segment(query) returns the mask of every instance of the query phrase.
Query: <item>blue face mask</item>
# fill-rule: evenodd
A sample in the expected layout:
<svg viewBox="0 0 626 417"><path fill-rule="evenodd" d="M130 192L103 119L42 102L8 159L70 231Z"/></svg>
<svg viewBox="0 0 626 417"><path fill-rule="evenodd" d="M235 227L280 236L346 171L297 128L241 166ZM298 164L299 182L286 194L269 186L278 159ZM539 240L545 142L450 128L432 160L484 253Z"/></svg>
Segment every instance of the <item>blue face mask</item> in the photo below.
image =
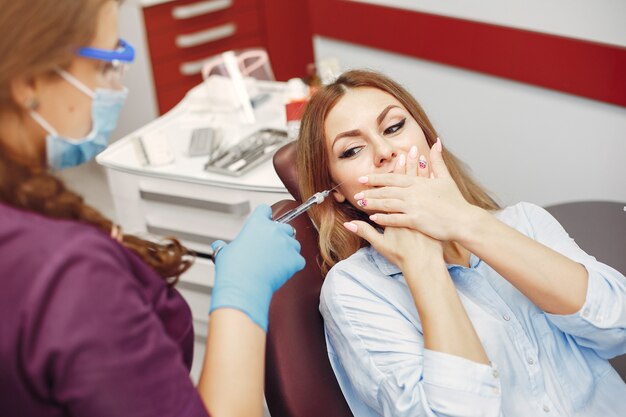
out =
<svg viewBox="0 0 626 417"><path fill-rule="evenodd" d="M111 134L116 127L119 116L128 94L128 90L125 86L122 90L102 89L97 89L93 91L86 86L72 75L62 70L57 70L58 74L71 84L92 98L92 128L89 134L84 138L70 139L62 136L38 113L33 110L29 111L31 116L48 134L46 138L47 161L50 168L57 170L76 166L89 161L106 148Z"/></svg>

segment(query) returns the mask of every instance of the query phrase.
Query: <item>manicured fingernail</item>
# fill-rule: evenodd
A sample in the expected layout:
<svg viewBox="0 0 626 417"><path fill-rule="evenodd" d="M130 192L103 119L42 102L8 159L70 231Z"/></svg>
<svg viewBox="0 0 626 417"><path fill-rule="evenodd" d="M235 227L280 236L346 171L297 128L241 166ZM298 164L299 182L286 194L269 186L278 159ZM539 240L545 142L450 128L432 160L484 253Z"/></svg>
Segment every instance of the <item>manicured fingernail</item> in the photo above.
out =
<svg viewBox="0 0 626 417"><path fill-rule="evenodd" d="M367 206L367 201L364 199L359 199L358 201L357 199L357 204L361 207L363 208Z"/></svg>
<svg viewBox="0 0 626 417"><path fill-rule="evenodd" d="M370 220L375 221L377 220L377 215L375 214L371 215L369 217Z"/></svg>
<svg viewBox="0 0 626 417"><path fill-rule="evenodd" d="M426 156L420 155L419 160L419 168L424 169L427 167L427 161L425 157Z"/></svg>
<svg viewBox="0 0 626 417"><path fill-rule="evenodd" d="M354 233L356 233L358 229L357 225L351 222L345 222L343 224L345 228Z"/></svg>
<svg viewBox="0 0 626 417"><path fill-rule="evenodd" d="M355 193L354 198L356 200L360 200L364 198L364 193L362 192L360 192L356 194Z"/></svg>
<svg viewBox="0 0 626 417"><path fill-rule="evenodd" d="M400 167L404 167L406 164L406 156L403 154L401 154L398 159L398 166Z"/></svg>
<svg viewBox="0 0 626 417"><path fill-rule="evenodd" d="M430 179L435 179L434 173L431 172L430 175Z"/></svg>
<svg viewBox="0 0 626 417"><path fill-rule="evenodd" d="M417 159L418 151L416 146L414 145L410 148L409 153L409 157L412 161L413 160Z"/></svg>
<svg viewBox="0 0 626 417"><path fill-rule="evenodd" d="M437 140L434 146L436 151L440 152L441 154L442 150L442 145L441 141L439 137L437 137Z"/></svg>
<svg viewBox="0 0 626 417"><path fill-rule="evenodd" d="M368 182L368 177L366 176L361 176L363 177L359 177L358 180L359 183L363 183L364 184Z"/></svg>

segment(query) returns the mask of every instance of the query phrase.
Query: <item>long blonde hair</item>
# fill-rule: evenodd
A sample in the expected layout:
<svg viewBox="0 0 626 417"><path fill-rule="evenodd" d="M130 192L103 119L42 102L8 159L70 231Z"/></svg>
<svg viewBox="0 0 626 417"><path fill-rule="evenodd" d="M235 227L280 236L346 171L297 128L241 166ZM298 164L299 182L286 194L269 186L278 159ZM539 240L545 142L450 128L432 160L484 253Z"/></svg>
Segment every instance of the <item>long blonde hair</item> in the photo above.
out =
<svg viewBox="0 0 626 417"><path fill-rule="evenodd" d="M332 109L348 90L360 87L373 87L388 93L397 99L417 122L423 131L429 147L435 143L438 135L424 111L410 93L400 85L382 74L361 70L353 70L343 74L333 83L323 87L314 94L303 113L297 147L297 168L300 192L303 201L318 191L332 188L334 184L330 174L330 168L324 129L326 118ZM343 227L343 223L356 219L369 222L368 217L347 201L340 203L331 198L330 201L312 208L309 214L319 233L319 245L322 258L321 270L325 275L336 263L348 257L368 243ZM488 210L499 210L499 205L472 179L463 163L448 151L444 149L443 158L453 178L465 199L472 204Z"/></svg>
<svg viewBox="0 0 626 417"><path fill-rule="evenodd" d="M74 52L78 47L88 45L94 37L99 13L103 5L110 1L122 2L119 0L0 0L0 116L11 114L22 120L27 116L21 106L13 100L10 87L12 80L19 76L33 79L39 76L55 76L54 69L67 67L74 58ZM32 165L16 155L12 155L0 137L0 201L21 209L39 213L48 217L72 220L95 226L107 234L113 234L117 229L113 222L85 203L80 195L68 189L60 179L49 173L45 167ZM161 245L130 235L121 235L122 244L136 253L170 284L175 283L179 275L190 267L192 260L191 253L173 238Z"/></svg>

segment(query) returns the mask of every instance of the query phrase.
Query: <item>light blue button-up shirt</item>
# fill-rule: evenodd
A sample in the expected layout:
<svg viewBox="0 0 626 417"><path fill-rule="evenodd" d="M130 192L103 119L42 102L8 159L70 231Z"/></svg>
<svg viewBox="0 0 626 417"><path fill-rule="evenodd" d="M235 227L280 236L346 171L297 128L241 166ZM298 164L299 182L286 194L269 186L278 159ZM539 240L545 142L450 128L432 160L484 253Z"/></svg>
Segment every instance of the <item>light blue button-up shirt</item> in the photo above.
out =
<svg viewBox="0 0 626 417"><path fill-rule="evenodd" d="M464 307L492 364L486 365L424 348L421 322L402 272L369 246L334 266L328 274L322 288L320 310L324 318L329 358L347 402L356 417L391 416L504 416L508 417L565 416L626 416L626 385L606 360L626 352L626 278L614 269L600 263L580 249L553 217L540 207L525 202L500 210L496 215L501 221L586 267L589 277L588 290L583 308L577 313L569 315L546 314L481 259L471 255L469 268L448 264L448 269Z"/></svg>

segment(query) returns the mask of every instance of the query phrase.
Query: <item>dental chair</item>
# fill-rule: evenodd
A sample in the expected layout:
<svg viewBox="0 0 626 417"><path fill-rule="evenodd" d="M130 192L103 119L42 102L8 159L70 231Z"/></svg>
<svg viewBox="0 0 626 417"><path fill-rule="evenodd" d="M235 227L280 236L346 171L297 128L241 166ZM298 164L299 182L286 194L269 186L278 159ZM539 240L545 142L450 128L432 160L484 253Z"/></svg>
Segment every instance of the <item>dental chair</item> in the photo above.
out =
<svg viewBox="0 0 626 417"><path fill-rule="evenodd" d="M305 269L299 272L276 293L272 300L267 341L265 391L268 407L272 417L346 417L352 415L336 380L327 356L322 317L318 309L322 277L318 264L319 253L317 231L305 214L289 223L297 230L296 236L302 246L302 253L307 261ZM626 203L591 201L562 204L546 207L583 249L600 260L626 275L626 213L623 209ZM295 167L296 153L295 143L291 142L279 150L274 157L274 166L278 175L295 200L282 200L272 206L275 217L298 205L300 200ZM610 361L622 378L626 381L626 354Z"/></svg>
<svg viewBox="0 0 626 417"><path fill-rule="evenodd" d="M626 276L626 213L624 209L626 203L599 201L582 201L562 204L545 207L561 224L569 234L583 250L592 255L599 261L609 265ZM626 354L610 360L612 365L626 383Z"/></svg>
<svg viewBox="0 0 626 417"><path fill-rule="evenodd" d="M306 266L290 280L273 296L270 308L266 359L265 394L271 417L347 417L352 415L332 370L327 354L323 324L323 320L318 310L320 290L323 280L318 263L319 256L318 235L307 215L302 215L289 223L297 230L296 236L302 247L301 252L306 260ZM296 146L293 142L282 147L274 156L274 166L280 178L295 200L283 200L274 204L272 208L275 217L300 204L295 163Z"/></svg>

